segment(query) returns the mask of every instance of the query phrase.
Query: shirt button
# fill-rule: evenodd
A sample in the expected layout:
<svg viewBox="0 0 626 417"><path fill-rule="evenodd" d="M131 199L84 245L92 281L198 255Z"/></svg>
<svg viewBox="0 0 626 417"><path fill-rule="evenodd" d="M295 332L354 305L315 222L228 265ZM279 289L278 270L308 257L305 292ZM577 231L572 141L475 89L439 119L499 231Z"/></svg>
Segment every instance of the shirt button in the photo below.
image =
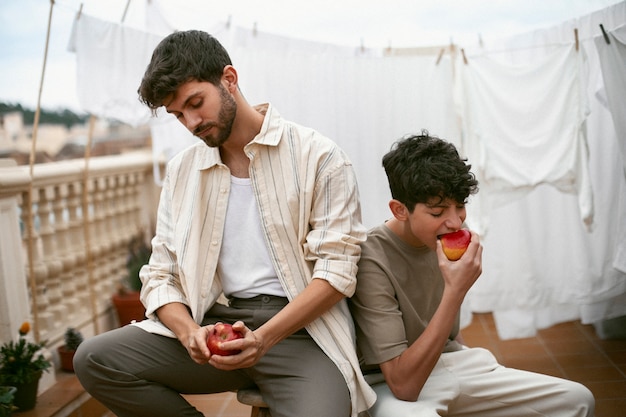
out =
<svg viewBox="0 0 626 417"><path fill-rule="evenodd" d="M268 296L263 296L262 298L262 302L265 303L269 303L270 299L270 297Z"/></svg>

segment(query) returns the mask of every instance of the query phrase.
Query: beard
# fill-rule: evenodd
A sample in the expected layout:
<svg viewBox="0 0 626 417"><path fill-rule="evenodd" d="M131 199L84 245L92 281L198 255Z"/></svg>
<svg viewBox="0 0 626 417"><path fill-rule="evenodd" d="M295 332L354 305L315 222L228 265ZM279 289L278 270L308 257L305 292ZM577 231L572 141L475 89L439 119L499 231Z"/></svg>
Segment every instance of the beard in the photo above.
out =
<svg viewBox="0 0 626 417"><path fill-rule="evenodd" d="M224 87L220 83L219 85L221 106L220 109L217 122L210 122L202 125L195 129L194 134L202 140L208 147L218 147L224 144L230 136L235 118L237 109L237 105L234 99ZM211 127L211 131L202 137L198 134Z"/></svg>

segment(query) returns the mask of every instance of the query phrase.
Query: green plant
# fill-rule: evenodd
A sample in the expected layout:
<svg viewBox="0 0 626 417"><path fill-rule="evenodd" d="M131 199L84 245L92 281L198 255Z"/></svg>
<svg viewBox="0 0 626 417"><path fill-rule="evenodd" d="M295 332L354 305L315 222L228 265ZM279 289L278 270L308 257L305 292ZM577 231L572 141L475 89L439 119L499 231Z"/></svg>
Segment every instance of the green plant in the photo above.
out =
<svg viewBox="0 0 626 417"><path fill-rule="evenodd" d="M64 334L65 348L69 351L75 351L78 347L84 340L82 333L75 328L69 327Z"/></svg>
<svg viewBox="0 0 626 417"><path fill-rule="evenodd" d="M126 265L127 271L127 275L119 292L122 293L129 291L141 291L142 283L139 276L139 272L143 265L148 263L151 253L151 249L146 243L143 234L139 234L131 239L129 246L129 251Z"/></svg>
<svg viewBox="0 0 626 417"><path fill-rule="evenodd" d="M0 384L13 386L17 384L22 384L30 382L40 377L42 371L46 370L51 366L51 362L44 357L41 351L45 346L45 341L37 343L26 340L25 336L30 330L30 323L24 322L19 330L19 337L18 341L11 341L4 344L0 349Z"/></svg>
<svg viewBox="0 0 626 417"><path fill-rule="evenodd" d="M11 386L0 386L0 417L7 417L11 415L15 407L13 405L14 395L16 391L16 388Z"/></svg>

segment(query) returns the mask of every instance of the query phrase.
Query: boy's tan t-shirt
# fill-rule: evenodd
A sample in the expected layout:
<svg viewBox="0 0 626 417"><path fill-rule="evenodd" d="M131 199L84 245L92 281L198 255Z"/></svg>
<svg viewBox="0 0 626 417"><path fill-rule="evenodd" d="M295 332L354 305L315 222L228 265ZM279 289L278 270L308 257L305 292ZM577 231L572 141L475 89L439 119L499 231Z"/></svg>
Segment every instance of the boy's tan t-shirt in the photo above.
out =
<svg viewBox="0 0 626 417"><path fill-rule="evenodd" d="M356 326L358 347L365 365L376 365L398 356L422 334L440 303L444 287L444 281L438 266L436 253L427 247L417 248L405 243L383 224L370 230L366 241L362 245L362 253L358 267L356 292L350 300L350 307ZM459 332L459 315L447 343L443 352L458 350L461 346L453 340Z"/></svg>

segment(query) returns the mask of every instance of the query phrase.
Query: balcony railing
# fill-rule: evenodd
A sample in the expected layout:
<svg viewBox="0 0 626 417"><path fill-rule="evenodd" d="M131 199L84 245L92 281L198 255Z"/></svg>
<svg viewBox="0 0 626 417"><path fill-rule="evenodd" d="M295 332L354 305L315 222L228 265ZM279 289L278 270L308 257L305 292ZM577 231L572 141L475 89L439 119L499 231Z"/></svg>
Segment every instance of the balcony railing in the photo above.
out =
<svg viewBox="0 0 626 417"><path fill-rule="evenodd" d="M2 235L0 242L0 343L16 338L21 322L28 320L33 324L33 337L38 340L48 340L49 356L58 364L55 347L63 344L63 334L68 327L78 328L86 337L116 327L116 318L111 309L111 297L127 273L126 262L129 252L129 242L138 236L149 240L153 232L160 188L154 184L152 154L148 151L123 155L92 158L86 163L84 159L34 165L32 179L29 166L17 166L9 160L0 162L0 228ZM53 378L40 386L40 390L55 382Z"/></svg>

